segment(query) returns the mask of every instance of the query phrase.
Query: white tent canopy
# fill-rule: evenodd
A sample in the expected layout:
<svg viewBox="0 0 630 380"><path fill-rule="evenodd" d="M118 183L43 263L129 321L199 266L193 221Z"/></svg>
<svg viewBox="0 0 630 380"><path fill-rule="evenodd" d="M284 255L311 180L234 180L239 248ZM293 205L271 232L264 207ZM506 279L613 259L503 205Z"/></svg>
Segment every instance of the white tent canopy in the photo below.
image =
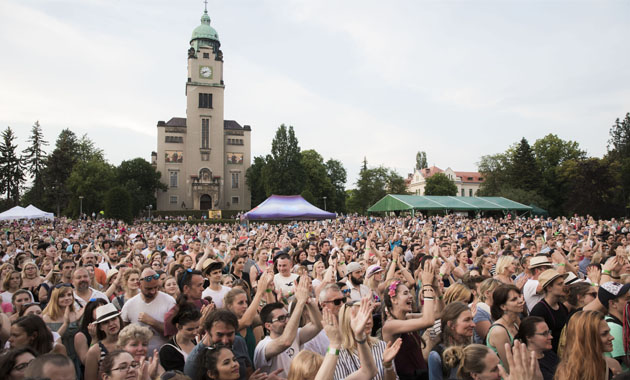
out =
<svg viewBox="0 0 630 380"><path fill-rule="evenodd" d="M55 214L43 211L32 205L27 206L29 207L24 208L16 206L0 214L0 220L10 220L33 219L45 219L50 220L54 219L54 215Z"/></svg>

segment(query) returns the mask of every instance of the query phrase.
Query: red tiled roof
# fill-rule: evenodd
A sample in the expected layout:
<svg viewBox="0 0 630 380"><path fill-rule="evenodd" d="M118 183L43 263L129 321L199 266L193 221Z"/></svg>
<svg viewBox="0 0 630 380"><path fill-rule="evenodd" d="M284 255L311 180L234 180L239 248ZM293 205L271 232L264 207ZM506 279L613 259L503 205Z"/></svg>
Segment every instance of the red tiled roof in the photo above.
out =
<svg viewBox="0 0 630 380"><path fill-rule="evenodd" d="M460 177L462 180L462 182L483 182L483 177L481 173L477 172L469 172L455 171L456 176Z"/></svg>

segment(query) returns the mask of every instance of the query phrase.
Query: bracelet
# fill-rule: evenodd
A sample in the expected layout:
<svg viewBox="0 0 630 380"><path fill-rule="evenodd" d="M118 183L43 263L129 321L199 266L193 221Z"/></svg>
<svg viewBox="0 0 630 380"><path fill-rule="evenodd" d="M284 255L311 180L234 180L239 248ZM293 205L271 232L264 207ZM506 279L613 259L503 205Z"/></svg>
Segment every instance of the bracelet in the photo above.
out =
<svg viewBox="0 0 630 380"><path fill-rule="evenodd" d="M360 340L355 338L357 344L363 344L367 342L367 335L364 339Z"/></svg>
<svg viewBox="0 0 630 380"><path fill-rule="evenodd" d="M444 273L440 273L438 274L440 277L444 277L446 275Z"/></svg>
<svg viewBox="0 0 630 380"><path fill-rule="evenodd" d="M389 370L393 369L393 365L390 361L389 365L385 365L385 363L383 363L383 368L387 370Z"/></svg>
<svg viewBox="0 0 630 380"><path fill-rule="evenodd" d="M566 264L564 263L559 263L555 265L559 266L566 266Z"/></svg>
<svg viewBox="0 0 630 380"><path fill-rule="evenodd" d="M340 351L339 349L331 348L333 347L328 347L327 351L325 352L333 355L338 356Z"/></svg>
<svg viewBox="0 0 630 380"><path fill-rule="evenodd" d="M392 263L396 263L398 261L396 259L392 259Z"/></svg>
<svg viewBox="0 0 630 380"><path fill-rule="evenodd" d="M345 262L341 261L343 262L338 263L338 265L345 265Z"/></svg>
<svg viewBox="0 0 630 380"><path fill-rule="evenodd" d="M606 274L610 276L611 275L611 271L609 270L603 269L602 272L604 274Z"/></svg>
<svg viewBox="0 0 630 380"><path fill-rule="evenodd" d="M266 289L265 291L268 293L272 293L274 291L271 289Z"/></svg>

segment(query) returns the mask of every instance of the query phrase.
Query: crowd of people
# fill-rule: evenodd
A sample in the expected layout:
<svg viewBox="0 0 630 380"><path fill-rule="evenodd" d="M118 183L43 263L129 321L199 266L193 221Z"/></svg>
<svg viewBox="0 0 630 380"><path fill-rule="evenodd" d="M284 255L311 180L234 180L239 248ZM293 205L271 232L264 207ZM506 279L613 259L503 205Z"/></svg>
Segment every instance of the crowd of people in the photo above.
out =
<svg viewBox="0 0 630 380"><path fill-rule="evenodd" d="M598 220L588 217L545 219L511 216L472 219L454 215L425 217L420 215L379 217L341 216L335 220L282 223L230 224L149 223L141 220L131 225L104 219L4 222L0 239L1 310L0 315L0 379L171 380L332 380L351 379L402 380L424 379L525 380L605 380L629 378L630 312L630 220Z"/></svg>

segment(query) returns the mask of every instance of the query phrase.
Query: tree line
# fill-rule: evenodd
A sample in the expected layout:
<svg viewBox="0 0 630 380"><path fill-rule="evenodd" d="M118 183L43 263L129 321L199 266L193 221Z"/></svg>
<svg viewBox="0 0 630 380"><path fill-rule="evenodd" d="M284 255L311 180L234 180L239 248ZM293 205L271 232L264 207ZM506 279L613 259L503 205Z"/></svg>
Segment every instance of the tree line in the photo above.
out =
<svg viewBox="0 0 630 380"><path fill-rule="evenodd" d="M149 162L141 158L124 161L118 166L111 165L104 157L103 150L96 147L93 141L86 135L79 137L69 129L63 129L57 138L53 151L47 154L46 147L50 144L45 140L39 122L35 122L31 129L27 148L19 152L16 137L9 126L3 131L0 146L0 190L7 196L2 201L1 208L6 209L19 204L24 206L32 204L41 209L54 212L58 216L62 215L77 217L81 211L87 215L103 213L109 217L131 220L149 205L156 205L155 190L167 188L160 181L160 173L155 171Z"/></svg>
<svg viewBox="0 0 630 380"><path fill-rule="evenodd" d="M630 112L622 120L617 119L610 129L606 155L601 158L589 157L576 141L565 141L552 133L537 140L531 146L525 137L508 148L505 152L481 157L478 167L485 179L477 195L484 196L502 196L528 205L533 204L549 211L552 216L577 214L582 215L590 214L596 217L609 218L628 215L630 204Z"/></svg>

